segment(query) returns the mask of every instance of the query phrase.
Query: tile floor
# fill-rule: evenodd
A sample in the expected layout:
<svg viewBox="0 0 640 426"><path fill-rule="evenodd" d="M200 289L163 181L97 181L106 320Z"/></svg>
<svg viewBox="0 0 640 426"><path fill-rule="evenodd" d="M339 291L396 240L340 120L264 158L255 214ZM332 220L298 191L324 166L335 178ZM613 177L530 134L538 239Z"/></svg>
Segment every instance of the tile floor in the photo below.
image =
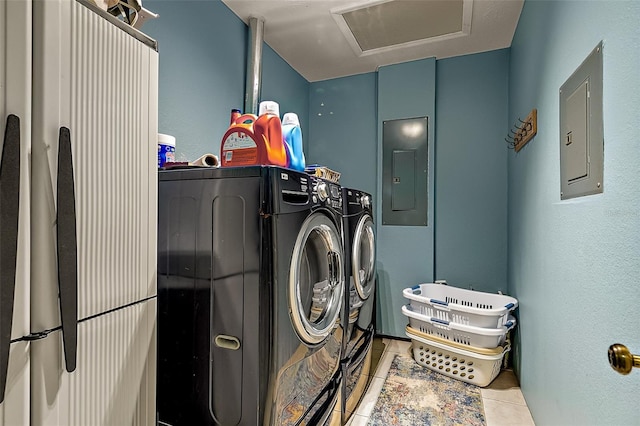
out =
<svg viewBox="0 0 640 426"><path fill-rule="evenodd" d="M515 376L511 370L503 370L497 378L487 387L481 389L487 426L517 425L526 426L535 426L533 419L529 411ZM410 355L411 342L384 338L380 339L376 338L373 347L371 372L373 372L366 392L355 413L349 421L346 426L363 426L367 424L370 415L374 407L392 361L395 355L399 353Z"/></svg>

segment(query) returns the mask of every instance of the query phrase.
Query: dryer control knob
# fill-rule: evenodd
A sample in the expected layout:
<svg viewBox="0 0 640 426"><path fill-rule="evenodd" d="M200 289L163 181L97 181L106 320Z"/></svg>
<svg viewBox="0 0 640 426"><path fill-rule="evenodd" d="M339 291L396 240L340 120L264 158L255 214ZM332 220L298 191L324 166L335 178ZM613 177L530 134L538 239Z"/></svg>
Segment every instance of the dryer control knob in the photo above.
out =
<svg viewBox="0 0 640 426"><path fill-rule="evenodd" d="M361 206L364 208L370 208L371 204L371 200L369 196L367 195L363 196L362 196L360 200Z"/></svg>
<svg viewBox="0 0 640 426"><path fill-rule="evenodd" d="M328 198L329 196L329 192L327 184L323 182L319 182L316 186L315 189L317 193L319 200L322 202Z"/></svg>

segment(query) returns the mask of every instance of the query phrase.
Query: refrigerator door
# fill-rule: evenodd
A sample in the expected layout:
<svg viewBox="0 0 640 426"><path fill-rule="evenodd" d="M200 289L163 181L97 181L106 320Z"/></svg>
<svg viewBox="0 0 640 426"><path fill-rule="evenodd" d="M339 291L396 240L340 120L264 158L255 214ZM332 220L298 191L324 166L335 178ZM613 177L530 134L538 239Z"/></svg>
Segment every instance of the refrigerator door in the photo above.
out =
<svg viewBox="0 0 640 426"><path fill-rule="evenodd" d="M31 2L1 1L0 6L0 155L4 160L0 166L0 239L2 243L0 252L0 425L29 424L29 379L30 361L28 356L29 346L28 341L13 341L29 334L29 273L30 251L30 197L29 154L31 141L31 27L32 11Z"/></svg>
<svg viewBox="0 0 640 426"><path fill-rule="evenodd" d="M155 425L156 317L157 307L156 298L145 301L78 323L78 368L72 373L66 373L63 355L61 331L52 332L47 338L31 342L32 370L32 426L47 425L83 426L90 425Z"/></svg>
<svg viewBox="0 0 640 426"><path fill-rule="evenodd" d="M68 303L65 297L77 290L77 318L79 320L156 295L157 129L157 92L158 54L154 49L114 24L108 14L101 15L83 3L72 0L36 0L33 7L34 25L34 98L40 101L33 108L34 122L32 156L33 258L39 262L32 270L32 306L38 309L32 316L32 331L51 329L60 325L60 308L63 316L73 308L73 300ZM56 255L60 242L57 237L58 191L58 149L65 129L70 140L75 195L77 283L59 276L59 260ZM58 292L61 296L59 309Z"/></svg>

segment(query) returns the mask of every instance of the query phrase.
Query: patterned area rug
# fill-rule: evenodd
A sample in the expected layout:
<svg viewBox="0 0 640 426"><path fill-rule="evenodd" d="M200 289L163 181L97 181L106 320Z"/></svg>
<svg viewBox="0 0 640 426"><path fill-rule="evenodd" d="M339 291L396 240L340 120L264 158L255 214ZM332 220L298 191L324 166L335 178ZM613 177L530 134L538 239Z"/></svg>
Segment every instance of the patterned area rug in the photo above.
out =
<svg viewBox="0 0 640 426"><path fill-rule="evenodd" d="M480 388L432 371L416 363L412 358L396 355L391 365L390 369L372 413L368 424L377 426L400 425L406 426L427 425L486 425Z"/></svg>

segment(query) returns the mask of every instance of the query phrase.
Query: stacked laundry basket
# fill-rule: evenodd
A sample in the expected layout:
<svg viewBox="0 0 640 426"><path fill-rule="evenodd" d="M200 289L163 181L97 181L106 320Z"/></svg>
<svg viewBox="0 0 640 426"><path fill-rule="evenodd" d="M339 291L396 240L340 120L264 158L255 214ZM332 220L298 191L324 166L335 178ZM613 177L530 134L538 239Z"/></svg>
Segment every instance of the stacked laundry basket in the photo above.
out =
<svg viewBox="0 0 640 426"><path fill-rule="evenodd" d="M482 387L489 385L501 370L504 356L511 349L507 337L508 333L516 324L515 318L509 314L519 305L516 298L500 294L493 294L463 289L436 283L427 283L404 289L403 296L410 301L402 309L403 314L408 317L409 324L406 328L406 335L412 339L412 349L414 358L419 364L432 370L453 378Z"/></svg>

